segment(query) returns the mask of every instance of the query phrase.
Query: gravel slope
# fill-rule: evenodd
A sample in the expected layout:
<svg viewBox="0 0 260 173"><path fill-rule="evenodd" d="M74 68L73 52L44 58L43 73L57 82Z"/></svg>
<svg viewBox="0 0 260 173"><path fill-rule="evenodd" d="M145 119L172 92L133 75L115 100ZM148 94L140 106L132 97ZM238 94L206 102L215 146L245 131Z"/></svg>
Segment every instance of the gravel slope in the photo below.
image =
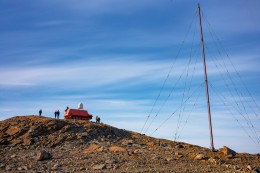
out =
<svg viewBox="0 0 260 173"><path fill-rule="evenodd" d="M18 116L0 122L0 172L253 172L255 173L260 172L260 155L242 154L237 153L227 148L223 148L222 151L212 152L209 149L189 144L154 138L137 133L116 128L108 125L82 121L78 120L60 120L49 118L34 116Z"/></svg>

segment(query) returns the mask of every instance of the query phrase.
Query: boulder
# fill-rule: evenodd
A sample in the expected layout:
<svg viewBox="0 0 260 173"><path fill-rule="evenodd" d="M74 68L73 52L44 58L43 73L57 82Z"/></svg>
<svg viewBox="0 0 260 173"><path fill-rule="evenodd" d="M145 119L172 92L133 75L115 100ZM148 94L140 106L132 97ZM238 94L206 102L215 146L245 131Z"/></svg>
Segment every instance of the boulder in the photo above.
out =
<svg viewBox="0 0 260 173"><path fill-rule="evenodd" d="M20 132L22 129L20 127L16 126L11 126L6 132L7 134L11 136L16 134Z"/></svg>
<svg viewBox="0 0 260 173"><path fill-rule="evenodd" d="M208 159L208 160L209 163L213 164L217 164L217 160L215 158L211 157Z"/></svg>
<svg viewBox="0 0 260 173"><path fill-rule="evenodd" d="M235 156L236 154L236 152L235 151L231 149L226 146L222 146L224 147L219 149L223 154L227 156L230 155Z"/></svg>
<svg viewBox="0 0 260 173"><path fill-rule="evenodd" d="M47 160L52 158L52 155L48 152L44 150L43 150L39 152L38 151L36 158L37 161Z"/></svg>
<svg viewBox="0 0 260 173"><path fill-rule="evenodd" d="M202 154L199 154L193 159L198 160L204 160L205 158L206 157Z"/></svg>

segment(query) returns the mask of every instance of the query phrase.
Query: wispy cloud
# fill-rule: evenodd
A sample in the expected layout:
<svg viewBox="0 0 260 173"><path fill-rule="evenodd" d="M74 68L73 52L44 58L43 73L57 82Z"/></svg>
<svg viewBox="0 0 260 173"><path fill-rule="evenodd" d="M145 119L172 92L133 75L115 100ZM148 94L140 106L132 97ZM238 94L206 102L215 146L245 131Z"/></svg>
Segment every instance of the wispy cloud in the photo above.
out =
<svg viewBox="0 0 260 173"><path fill-rule="evenodd" d="M132 62L114 61L108 60L110 61L92 61L90 62L86 61L77 63L73 63L60 65L56 67L52 65L47 66L43 67L23 67L9 68L1 69L1 73L0 77L1 81L1 85L29 84L40 85L49 83L62 82L64 85L69 79L70 83L66 85L73 85L73 83L80 83L82 87L90 87L120 82L126 80L137 78L148 80L152 77L153 78L157 78L161 76L160 74L165 72L168 67L168 63L163 63L160 65L156 63L144 62ZM82 82L79 81L82 80Z"/></svg>

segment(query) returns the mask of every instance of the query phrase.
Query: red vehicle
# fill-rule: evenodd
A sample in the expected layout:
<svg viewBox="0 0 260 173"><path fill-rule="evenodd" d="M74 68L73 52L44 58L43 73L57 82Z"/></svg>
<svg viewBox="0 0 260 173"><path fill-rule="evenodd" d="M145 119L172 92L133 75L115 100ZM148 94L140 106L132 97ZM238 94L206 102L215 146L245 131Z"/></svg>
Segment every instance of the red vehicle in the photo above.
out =
<svg viewBox="0 0 260 173"><path fill-rule="evenodd" d="M64 115L64 119L75 119L84 120L88 120L92 119L93 116L90 114L89 114L87 110L83 110L83 105L78 107L80 108L78 109L68 109L66 110Z"/></svg>

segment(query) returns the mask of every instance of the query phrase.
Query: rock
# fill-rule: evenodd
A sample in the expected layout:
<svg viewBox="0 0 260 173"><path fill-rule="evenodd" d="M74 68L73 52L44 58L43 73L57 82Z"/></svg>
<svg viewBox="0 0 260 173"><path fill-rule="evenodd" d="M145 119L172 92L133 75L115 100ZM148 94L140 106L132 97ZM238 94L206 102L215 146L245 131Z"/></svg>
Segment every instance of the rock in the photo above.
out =
<svg viewBox="0 0 260 173"><path fill-rule="evenodd" d="M95 151L102 152L104 149L104 147L102 146L100 147Z"/></svg>
<svg viewBox="0 0 260 173"><path fill-rule="evenodd" d="M14 155L11 155L11 159L12 158L16 157L16 154L12 154Z"/></svg>
<svg viewBox="0 0 260 173"><path fill-rule="evenodd" d="M106 168L106 165L104 164L97 164L99 165L94 165L93 168L93 170L101 170Z"/></svg>
<svg viewBox="0 0 260 173"><path fill-rule="evenodd" d="M116 160L114 159L109 159L104 162L107 164L112 164L116 163Z"/></svg>
<svg viewBox="0 0 260 173"><path fill-rule="evenodd" d="M139 149L137 149L132 152L135 154L139 154L143 153L143 150Z"/></svg>
<svg viewBox="0 0 260 173"><path fill-rule="evenodd" d="M176 152L175 151L175 155L178 159L179 158L183 157L183 154Z"/></svg>
<svg viewBox="0 0 260 173"><path fill-rule="evenodd" d="M130 156L134 154L135 153L131 150L129 151L128 152L129 157Z"/></svg>
<svg viewBox="0 0 260 173"><path fill-rule="evenodd" d="M231 168L233 166L229 164L225 164L226 169L227 168Z"/></svg>
<svg viewBox="0 0 260 173"><path fill-rule="evenodd" d="M181 149L184 148L184 146L180 144L175 147Z"/></svg>
<svg viewBox="0 0 260 173"><path fill-rule="evenodd" d="M24 145L32 145L33 144L33 140L29 138L25 138L23 141Z"/></svg>
<svg viewBox="0 0 260 173"><path fill-rule="evenodd" d="M57 163L53 165L52 170L58 170L61 165Z"/></svg>
<svg viewBox="0 0 260 173"><path fill-rule="evenodd" d="M36 158L37 161L41 161L51 159L52 157L52 155L46 151L45 150L41 150L43 151L38 152Z"/></svg>
<svg viewBox="0 0 260 173"><path fill-rule="evenodd" d="M83 137L81 134L76 134L76 138L79 140L84 138Z"/></svg>
<svg viewBox="0 0 260 173"><path fill-rule="evenodd" d="M111 169L112 167L112 165L110 164L108 165L106 165L106 169Z"/></svg>
<svg viewBox="0 0 260 173"><path fill-rule="evenodd" d="M253 173L260 173L260 168L257 167L253 169L252 172Z"/></svg>
<svg viewBox="0 0 260 173"><path fill-rule="evenodd" d="M132 145L134 143L133 140L128 140L124 141L120 144L127 146L128 145Z"/></svg>
<svg viewBox="0 0 260 173"><path fill-rule="evenodd" d="M197 160L201 160L205 159L205 156L203 154L199 154L193 159Z"/></svg>
<svg viewBox="0 0 260 173"><path fill-rule="evenodd" d="M156 145L155 142L147 142L146 145L151 147Z"/></svg>
<svg viewBox="0 0 260 173"><path fill-rule="evenodd" d="M239 170L240 169L238 165L234 165L233 168L235 170Z"/></svg>
<svg viewBox="0 0 260 173"><path fill-rule="evenodd" d="M155 160L159 160L160 158L160 156L153 156L152 159Z"/></svg>
<svg viewBox="0 0 260 173"><path fill-rule="evenodd" d="M22 129L20 127L16 126L11 126L6 132L7 134L11 136L16 134L22 131Z"/></svg>
<svg viewBox="0 0 260 173"><path fill-rule="evenodd" d="M227 159L232 159L233 157L233 155L231 154L227 155L226 156Z"/></svg>
<svg viewBox="0 0 260 173"><path fill-rule="evenodd" d="M215 160L212 156L211 158L208 159L208 162L213 164L217 164L216 158Z"/></svg>
<svg viewBox="0 0 260 173"><path fill-rule="evenodd" d="M169 162L175 160L173 158L169 157L164 159L167 159L165 160Z"/></svg>
<svg viewBox="0 0 260 173"><path fill-rule="evenodd" d="M171 155L173 152L171 150L167 149L166 148L165 154L167 155Z"/></svg>
<svg viewBox="0 0 260 173"><path fill-rule="evenodd" d="M14 168L15 168L15 165L13 164L9 165L7 165L6 168L7 171L9 171Z"/></svg>
<svg viewBox="0 0 260 173"><path fill-rule="evenodd" d="M165 143L160 143L160 146L165 147L167 147L167 144Z"/></svg>
<svg viewBox="0 0 260 173"><path fill-rule="evenodd" d="M141 147L141 145L139 144L132 144L133 147Z"/></svg>
<svg viewBox="0 0 260 173"><path fill-rule="evenodd" d="M110 139L113 137L111 135L107 135L107 138Z"/></svg>
<svg viewBox="0 0 260 173"><path fill-rule="evenodd" d="M0 169L1 168L5 167L5 164L1 163L0 165Z"/></svg>
<svg viewBox="0 0 260 173"><path fill-rule="evenodd" d="M248 164L247 169L251 171L252 169L253 168L249 165Z"/></svg>
<svg viewBox="0 0 260 173"><path fill-rule="evenodd" d="M116 146L112 146L108 148L110 152L111 151L122 151L120 152L125 151L126 151L126 149L121 147Z"/></svg>
<svg viewBox="0 0 260 173"><path fill-rule="evenodd" d="M80 134L82 135L80 136L84 137L88 137L88 133L85 132Z"/></svg>
<svg viewBox="0 0 260 173"><path fill-rule="evenodd" d="M89 153L99 152L103 151L103 147L93 144L90 145L90 146L83 150L83 154L91 154Z"/></svg>
<svg viewBox="0 0 260 173"><path fill-rule="evenodd" d="M24 170L28 170L28 168L29 167L25 166L20 167Z"/></svg>
<svg viewBox="0 0 260 173"><path fill-rule="evenodd" d="M219 149L223 154L227 156L230 155L235 156L236 154L237 153L233 150L225 146L222 146L224 147Z"/></svg>
<svg viewBox="0 0 260 173"><path fill-rule="evenodd" d="M80 171L87 170L86 168L82 167L79 168Z"/></svg>
<svg viewBox="0 0 260 173"><path fill-rule="evenodd" d="M190 152L189 154L188 152L188 157L192 158L193 160L195 158L197 154L192 152Z"/></svg>
<svg viewBox="0 0 260 173"><path fill-rule="evenodd" d="M119 168L119 165L114 165L113 168L114 170Z"/></svg>

